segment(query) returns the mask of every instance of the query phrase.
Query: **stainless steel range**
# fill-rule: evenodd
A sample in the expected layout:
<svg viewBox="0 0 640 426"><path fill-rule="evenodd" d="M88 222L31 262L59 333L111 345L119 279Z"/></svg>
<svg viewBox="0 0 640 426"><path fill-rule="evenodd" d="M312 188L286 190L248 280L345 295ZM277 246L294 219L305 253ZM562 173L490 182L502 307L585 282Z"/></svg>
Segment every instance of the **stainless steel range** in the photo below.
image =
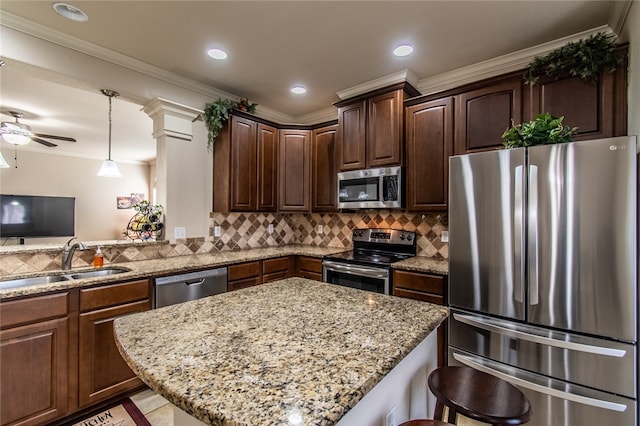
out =
<svg viewBox="0 0 640 426"><path fill-rule="evenodd" d="M370 228L354 230L352 234L353 250L338 253L323 257L323 281L344 286L386 294L390 294L392 283L391 264L416 255L416 237L415 232L390 229Z"/></svg>

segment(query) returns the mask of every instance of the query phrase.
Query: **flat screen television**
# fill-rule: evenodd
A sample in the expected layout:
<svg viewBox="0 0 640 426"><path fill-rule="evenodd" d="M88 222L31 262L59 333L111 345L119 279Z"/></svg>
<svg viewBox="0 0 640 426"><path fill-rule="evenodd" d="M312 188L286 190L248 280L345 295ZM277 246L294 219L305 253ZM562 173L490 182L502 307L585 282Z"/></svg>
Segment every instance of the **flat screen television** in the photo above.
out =
<svg viewBox="0 0 640 426"><path fill-rule="evenodd" d="M71 197L38 196L28 195L10 195L0 194L0 238L54 237L75 236L75 198Z"/></svg>

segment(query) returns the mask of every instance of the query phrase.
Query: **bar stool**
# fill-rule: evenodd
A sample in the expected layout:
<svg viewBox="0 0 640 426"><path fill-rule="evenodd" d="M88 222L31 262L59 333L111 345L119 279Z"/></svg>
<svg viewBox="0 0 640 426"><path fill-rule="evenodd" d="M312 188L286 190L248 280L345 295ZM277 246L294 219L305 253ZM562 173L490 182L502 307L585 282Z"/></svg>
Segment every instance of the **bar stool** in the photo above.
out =
<svg viewBox="0 0 640 426"><path fill-rule="evenodd" d="M446 423L439 420L418 419L416 420L410 420L399 425L400 426L451 426L451 424L450 423Z"/></svg>
<svg viewBox="0 0 640 426"><path fill-rule="evenodd" d="M436 398L435 418L442 421L444 406L448 407L449 412L447 421L452 424L456 424L456 417L457 413L478 421L498 426L524 424L530 420L531 412L530 402L522 392L510 383L489 374L481 372L469 367L448 366L438 368L431 373L428 379L429 388Z"/></svg>

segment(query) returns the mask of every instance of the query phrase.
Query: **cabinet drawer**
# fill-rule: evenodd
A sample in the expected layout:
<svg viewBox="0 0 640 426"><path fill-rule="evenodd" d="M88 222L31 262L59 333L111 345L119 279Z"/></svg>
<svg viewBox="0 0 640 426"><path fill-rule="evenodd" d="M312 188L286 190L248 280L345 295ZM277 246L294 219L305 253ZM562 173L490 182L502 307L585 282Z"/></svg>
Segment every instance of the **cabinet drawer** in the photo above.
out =
<svg viewBox="0 0 640 426"><path fill-rule="evenodd" d="M262 283L266 283L283 279L288 278L289 275L287 270L283 271L280 271L262 275Z"/></svg>
<svg viewBox="0 0 640 426"><path fill-rule="evenodd" d="M0 305L0 326L2 329L22 324L26 324L51 318L66 316L69 310L68 304L69 293L64 293L54 294L11 301L3 301Z"/></svg>
<svg viewBox="0 0 640 426"><path fill-rule="evenodd" d="M276 272L289 271L290 261L289 257L280 257L282 258L268 259L264 260L263 263L262 274L268 274Z"/></svg>
<svg viewBox="0 0 640 426"><path fill-rule="evenodd" d="M150 289L149 280L145 279L130 282L115 284L80 290L80 311L87 311L131 302L146 299L150 299Z"/></svg>
<svg viewBox="0 0 640 426"><path fill-rule="evenodd" d="M321 273L312 272L308 271L299 271L299 277L318 281L322 281L322 277L323 278Z"/></svg>
<svg viewBox="0 0 640 426"><path fill-rule="evenodd" d="M431 275L408 272L400 271L394 271L393 283L394 289L399 288L417 291L420 292L425 292L432 293L439 296L444 296L445 288L445 277L436 275Z"/></svg>
<svg viewBox="0 0 640 426"><path fill-rule="evenodd" d="M298 271L308 271L317 273L322 275L322 260L317 258L301 256L297 260L297 267Z"/></svg>
<svg viewBox="0 0 640 426"><path fill-rule="evenodd" d="M408 298L433 303L433 304L444 305L444 297L442 296L431 293L422 292L406 289L394 287L393 294L395 296Z"/></svg>
<svg viewBox="0 0 640 426"><path fill-rule="evenodd" d="M253 262L249 262L236 265L232 265L228 267L228 281L233 281L240 280L251 277L260 277L262 268L260 260Z"/></svg>
<svg viewBox="0 0 640 426"><path fill-rule="evenodd" d="M227 287L228 292L241 289L255 286L261 284L261 277L253 277L245 279L231 282L228 282Z"/></svg>

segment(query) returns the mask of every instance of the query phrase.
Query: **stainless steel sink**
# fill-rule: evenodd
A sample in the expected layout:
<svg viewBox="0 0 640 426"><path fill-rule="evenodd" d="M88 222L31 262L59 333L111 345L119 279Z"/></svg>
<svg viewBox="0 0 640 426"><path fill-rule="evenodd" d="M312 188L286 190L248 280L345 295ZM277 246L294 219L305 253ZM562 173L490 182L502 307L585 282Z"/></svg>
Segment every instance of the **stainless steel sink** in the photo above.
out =
<svg viewBox="0 0 640 426"><path fill-rule="evenodd" d="M96 270L93 270L68 274L71 279L82 279L86 278L106 276L116 274L118 274L131 271L129 269L117 267L107 267Z"/></svg>
<svg viewBox="0 0 640 426"><path fill-rule="evenodd" d="M101 269L82 271L67 271L62 273L58 272L45 275L0 281L0 289L18 288L27 286L47 284L63 281L105 276L122 273L131 271L129 269L120 267L107 267Z"/></svg>
<svg viewBox="0 0 640 426"><path fill-rule="evenodd" d="M66 275L57 274L55 275L40 276L25 278L8 280L4 281L0 281L0 289L16 288L34 285L38 285L70 280L72 278Z"/></svg>

